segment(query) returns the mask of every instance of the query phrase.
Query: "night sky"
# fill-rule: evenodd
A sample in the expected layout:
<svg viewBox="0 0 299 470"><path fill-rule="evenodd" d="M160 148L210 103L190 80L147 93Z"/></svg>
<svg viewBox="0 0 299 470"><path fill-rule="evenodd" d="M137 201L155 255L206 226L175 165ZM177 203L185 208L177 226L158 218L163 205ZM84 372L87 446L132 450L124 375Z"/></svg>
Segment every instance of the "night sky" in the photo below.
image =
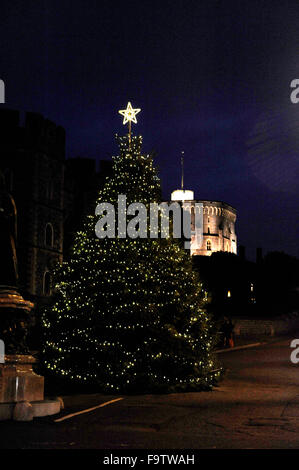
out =
<svg viewBox="0 0 299 470"><path fill-rule="evenodd" d="M125 132L118 110L126 107L128 101L143 111L137 115L138 122L133 131L143 135L145 152L155 150L155 162L159 169L165 198L169 199L170 192L180 186L180 151L185 151L185 188L194 190L196 199L224 200L238 209L237 230L239 244L246 245L248 257L253 258L256 246L262 246L264 251L281 250L299 257L299 138L299 103L295 105L290 102L290 82L299 76L299 1L266 1L162 0L118 1L64 0L22 1L1 1L1 61L0 76L6 84L6 104L2 107L39 112L65 128L67 135L67 157L79 156L106 159L118 153L113 134Z"/></svg>

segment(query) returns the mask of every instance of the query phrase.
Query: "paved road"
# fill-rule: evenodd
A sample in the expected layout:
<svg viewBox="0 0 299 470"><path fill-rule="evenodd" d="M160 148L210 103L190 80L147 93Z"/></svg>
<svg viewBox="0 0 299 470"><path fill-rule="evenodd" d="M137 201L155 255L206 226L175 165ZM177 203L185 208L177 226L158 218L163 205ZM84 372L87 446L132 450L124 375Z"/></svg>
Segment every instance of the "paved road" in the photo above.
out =
<svg viewBox="0 0 299 470"><path fill-rule="evenodd" d="M47 449L72 449L76 448L119 449L198 449L231 448L251 449L260 448L299 448L299 365L292 364L290 360L290 338L255 348L228 352L220 355L227 372L222 384L211 392L181 394L132 396L93 411L58 423L54 421L57 417L37 419L33 423L0 422L0 448ZM116 396L91 395L65 399L66 407L61 416L113 400Z"/></svg>

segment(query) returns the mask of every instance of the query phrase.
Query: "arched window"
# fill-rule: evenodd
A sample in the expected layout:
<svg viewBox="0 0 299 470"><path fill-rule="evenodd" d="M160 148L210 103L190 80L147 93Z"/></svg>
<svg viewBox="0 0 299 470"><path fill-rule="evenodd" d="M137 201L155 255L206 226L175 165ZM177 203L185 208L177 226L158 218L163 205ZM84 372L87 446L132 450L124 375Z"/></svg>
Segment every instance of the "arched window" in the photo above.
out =
<svg viewBox="0 0 299 470"><path fill-rule="evenodd" d="M45 245L52 248L54 243L54 232L53 227L51 223L47 223L46 225L45 232Z"/></svg>
<svg viewBox="0 0 299 470"><path fill-rule="evenodd" d="M51 276L48 270L47 269L44 273L43 280L43 294L47 296L51 295Z"/></svg>
<svg viewBox="0 0 299 470"><path fill-rule="evenodd" d="M207 240L207 246L206 244L207 248L207 251L211 251L211 241L209 240Z"/></svg>

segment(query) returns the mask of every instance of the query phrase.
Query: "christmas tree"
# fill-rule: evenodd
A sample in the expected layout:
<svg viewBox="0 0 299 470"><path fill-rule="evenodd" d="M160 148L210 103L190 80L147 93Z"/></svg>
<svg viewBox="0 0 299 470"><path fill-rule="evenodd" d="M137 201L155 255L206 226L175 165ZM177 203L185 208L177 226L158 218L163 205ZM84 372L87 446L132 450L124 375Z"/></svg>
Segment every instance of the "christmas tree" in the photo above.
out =
<svg viewBox="0 0 299 470"><path fill-rule="evenodd" d="M44 312L42 321L45 333L44 362L49 371L76 382L90 384L100 391L115 392L159 392L209 389L218 377L218 372L213 371L214 367L212 352L213 346L212 322L202 307L201 283L193 270L190 257L171 236L167 238L122 238L116 234L115 238L98 238L95 233L95 227L100 217L91 214L76 236L70 260L57 268L54 274L55 293L53 305ZM113 157L113 173L100 193L97 203L108 202L117 205L118 195L125 195L127 205L133 202L142 202L147 208L151 202L161 202L160 182L153 164L152 156L141 154L142 137L132 137L129 130L129 136L117 137L120 151L119 157Z"/></svg>

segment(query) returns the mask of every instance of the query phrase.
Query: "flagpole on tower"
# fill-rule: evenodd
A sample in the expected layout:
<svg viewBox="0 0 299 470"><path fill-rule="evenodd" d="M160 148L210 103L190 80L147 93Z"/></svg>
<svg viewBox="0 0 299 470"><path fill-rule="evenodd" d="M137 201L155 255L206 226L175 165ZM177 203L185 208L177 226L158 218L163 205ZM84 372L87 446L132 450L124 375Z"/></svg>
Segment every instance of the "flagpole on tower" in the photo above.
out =
<svg viewBox="0 0 299 470"><path fill-rule="evenodd" d="M181 178L181 190L184 190L184 151L182 151L181 154L182 154L181 159L181 173L182 171Z"/></svg>

